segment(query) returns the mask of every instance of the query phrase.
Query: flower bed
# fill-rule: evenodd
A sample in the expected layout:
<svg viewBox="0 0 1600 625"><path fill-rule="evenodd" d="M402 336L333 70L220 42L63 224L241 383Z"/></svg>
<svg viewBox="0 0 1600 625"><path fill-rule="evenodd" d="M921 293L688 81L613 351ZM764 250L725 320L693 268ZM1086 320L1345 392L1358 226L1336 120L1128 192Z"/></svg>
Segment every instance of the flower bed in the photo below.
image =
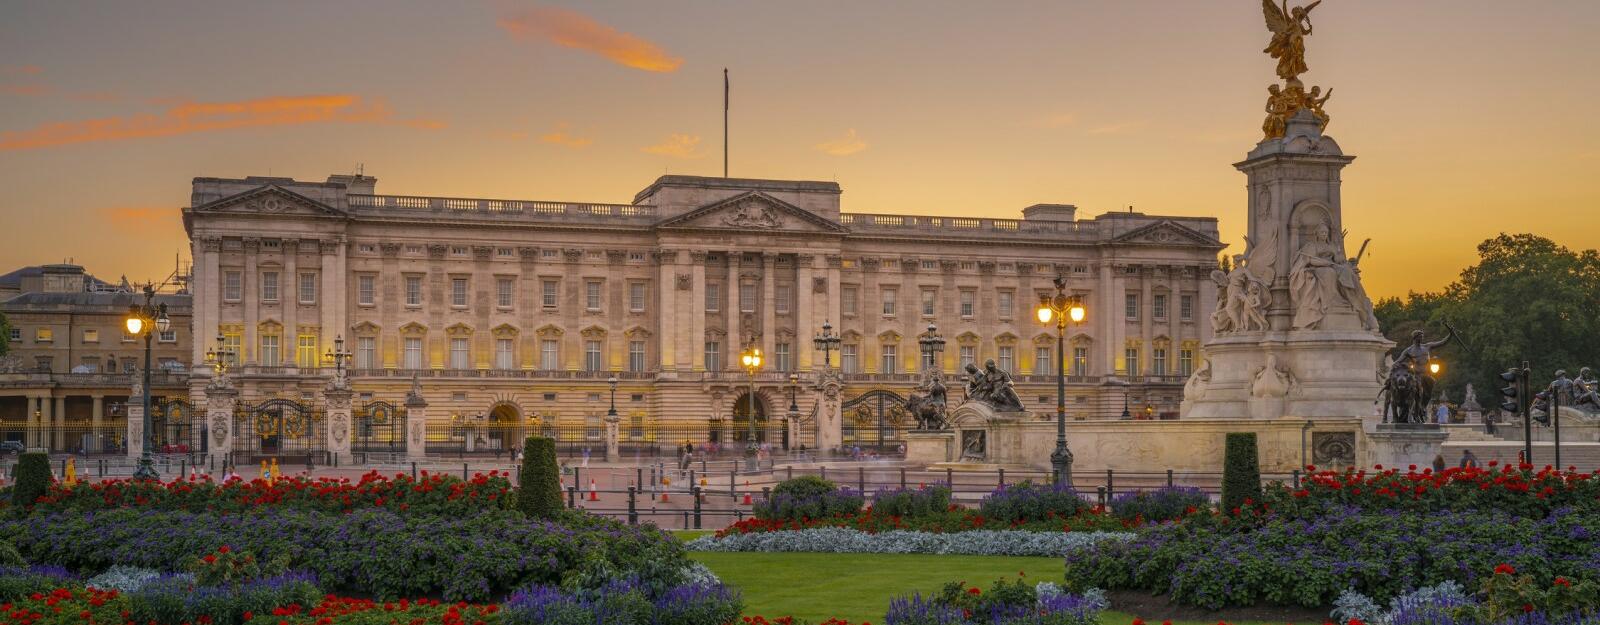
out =
<svg viewBox="0 0 1600 625"><path fill-rule="evenodd" d="M897 516L884 513L875 508L868 508L858 513L840 516L791 520L772 520L752 518L737 522L717 532L717 536L823 528L848 528L870 533L893 531L910 531L936 533L949 533L979 530L1013 530L1039 532L1122 531L1142 525L1142 520L1124 520L1108 514L1101 508L1093 508L1069 517L1048 516L1042 520L1029 522L1018 520L1009 522L987 517L976 511L957 506L953 506L942 512L912 516Z"/></svg>
<svg viewBox="0 0 1600 625"><path fill-rule="evenodd" d="M473 516L398 515L385 509L364 509L345 514L300 510L266 510L224 515L121 509L98 512L41 514L0 520L0 537L11 541L31 561L62 565L74 570L97 571L121 564L171 571L184 570L191 561L226 544L270 562L287 555L287 567L314 573L326 588L380 597L441 596L450 600L481 601L529 583L559 583L564 577L601 569L608 571L680 570L686 562L681 544L651 527L633 527L583 514L569 514L560 523L531 521L513 511L487 512Z"/></svg>
<svg viewBox="0 0 1600 625"><path fill-rule="evenodd" d="M1255 523L1186 522L1147 529L1134 540L1094 542L1075 549L1067 558L1067 581L1073 585L1165 593L1176 603L1211 608L1273 604L1319 607L1329 605L1348 588L1386 601L1410 588L1453 580L1472 588L1499 563L1509 563L1547 584L1558 575L1577 580L1600 577L1600 552L1595 543L1600 534L1600 516L1559 509L1539 520L1502 512L1366 513L1349 506L1309 520L1270 515Z"/></svg>
<svg viewBox="0 0 1600 625"><path fill-rule="evenodd" d="M1031 556L1060 556L1077 549L1104 542L1121 542L1133 539L1134 534L1122 532L1037 532L1014 530L979 530L951 533L904 531L897 530L877 533L845 528L812 528L789 531L744 533L700 537L684 545L692 551L820 552L829 553L902 553Z"/></svg>
<svg viewBox="0 0 1600 625"><path fill-rule="evenodd" d="M58 482L52 484L34 506L33 513L73 512L78 513L125 508L146 510L224 513L242 512L264 508L345 512L365 508L385 508L402 514L469 515L488 509L509 509L512 484L508 475L493 471L466 479L424 472L415 480L405 473L386 478L374 471L357 479L287 477L269 481L264 479L215 481L206 476L166 482L113 480L68 486Z"/></svg>
<svg viewBox="0 0 1600 625"><path fill-rule="evenodd" d="M1548 467L1535 473L1528 464L1518 468L1492 465L1486 468L1451 468L1438 473L1412 465L1406 471L1378 466L1372 471L1318 471L1313 466L1299 489L1272 483L1264 492L1266 503L1274 512L1305 518L1318 515L1328 506L1353 506L1366 510L1400 510L1423 513L1446 511L1495 510L1532 518L1542 518L1557 509L1568 508L1584 511L1600 511L1600 469L1593 473L1558 471Z"/></svg>
<svg viewBox="0 0 1600 625"><path fill-rule="evenodd" d="M983 500L976 511L951 502L951 490L942 484L927 485L914 488L884 488L875 493L869 506L861 508L861 497L849 489L818 491L818 479L792 480L809 488L797 494L774 495L771 501L757 503L755 517L737 522L718 532L718 536L832 527L854 529L872 533L900 530L937 533L979 530L1018 530L1052 532L1071 531L1119 531L1142 525L1144 517L1119 518L1108 514L1103 507L1089 507L1069 487L1033 486L1028 483L1000 487Z"/></svg>
<svg viewBox="0 0 1600 625"><path fill-rule="evenodd" d="M1098 625L1100 613L1109 607L1105 597L1096 590L1079 595L1063 593L1054 584L1027 585L1020 578L1012 581L997 580L987 593L961 582L948 583L940 593L927 598L916 595L896 599L891 602L884 619L885 625Z"/></svg>

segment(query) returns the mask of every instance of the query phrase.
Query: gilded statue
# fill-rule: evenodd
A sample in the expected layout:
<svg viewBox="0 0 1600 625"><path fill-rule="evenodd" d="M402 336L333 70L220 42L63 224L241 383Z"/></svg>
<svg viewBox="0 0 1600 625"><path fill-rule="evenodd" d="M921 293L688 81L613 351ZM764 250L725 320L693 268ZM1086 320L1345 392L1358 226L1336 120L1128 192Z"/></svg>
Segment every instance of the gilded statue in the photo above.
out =
<svg viewBox="0 0 1600 625"><path fill-rule="evenodd" d="M1286 0L1281 7L1274 4L1273 0L1263 0L1263 7L1267 27L1273 35L1269 44L1263 51L1278 60L1277 75L1286 81L1295 79L1299 75L1308 71L1305 61L1304 38L1312 34L1312 25L1309 19L1309 14L1322 0L1317 0L1304 7L1289 8Z"/></svg>
<svg viewBox="0 0 1600 625"><path fill-rule="evenodd" d="M1301 109L1309 109L1317 120L1321 129L1326 129L1330 119L1323 106L1332 95L1331 87L1324 96L1319 86L1313 86L1308 93L1298 79L1287 80L1287 88L1274 84L1268 87L1269 97L1265 107L1267 115L1262 128L1266 138L1278 138L1284 136L1288 120Z"/></svg>

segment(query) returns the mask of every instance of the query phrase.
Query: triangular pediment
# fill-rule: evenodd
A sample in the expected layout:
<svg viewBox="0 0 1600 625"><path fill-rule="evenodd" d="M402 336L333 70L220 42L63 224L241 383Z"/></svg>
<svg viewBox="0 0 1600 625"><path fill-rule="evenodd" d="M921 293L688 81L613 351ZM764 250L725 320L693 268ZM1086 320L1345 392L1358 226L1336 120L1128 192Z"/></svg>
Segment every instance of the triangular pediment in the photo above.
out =
<svg viewBox="0 0 1600 625"><path fill-rule="evenodd" d="M194 212L296 215L325 216L344 216L345 212L275 185L266 185L248 191L215 200L194 208Z"/></svg>
<svg viewBox="0 0 1600 625"><path fill-rule="evenodd" d="M1170 220L1161 220L1132 230L1112 239L1111 243L1116 244L1182 246L1223 247L1222 243L1214 238Z"/></svg>
<svg viewBox="0 0 1600 625"><path fill-rule="evenodd" d="M785 232L816 232L832 234L845 234L848 230L840 224L758 191L751 191L723 199L680 215L663 220L655 226L660 229L710 229Z"/></svg>

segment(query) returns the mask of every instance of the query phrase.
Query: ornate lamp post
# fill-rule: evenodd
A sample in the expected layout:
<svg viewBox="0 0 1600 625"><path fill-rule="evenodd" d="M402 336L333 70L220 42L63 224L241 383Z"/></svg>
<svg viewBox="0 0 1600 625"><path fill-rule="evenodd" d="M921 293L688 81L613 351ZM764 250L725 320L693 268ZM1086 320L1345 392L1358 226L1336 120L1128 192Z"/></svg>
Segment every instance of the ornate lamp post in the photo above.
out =
<svg viewBox="0 0 1600 625"><path fill-rule="evenodd" d="M131 305L124 325L129 334L135 336L143 335L145 344L142 395L143 408L141 437L142 441L141 457L133 478L137 480L159 480L160 476L154 468L151 456L151 378L152 340L155 332L166 332L170 326L170 320L167 315L166 304L156 304L154 287L148 284L144 288L144 303Z"/></svg>
<svg viewBox="0 0 1600 625"><path fill-rule="evenodd" d="M614 418L618 416L615 403L616 390L618 383L618 379L615 375L611 375L608 379L608 383L610 392L610 406L607 413L607 417Z"/></svg>
<svg viewBox="0 0 1600 625"><path fill-rule="evenodd" d="M746 472L755 472L759 470L758 451L756 421L755 377L761 367L763 357L760 349L752 344L741 352L741 364L747 372L750 382L748 396L748 438L745 450L746 466Z"/></svg>
<svg viewBox="0 0 1600 625"><path fill-rule="evenodd" d="M1067 445L1065 426L1065 376L1064 333L1069 323L1081 323L1085 317L1086 311L1081 301L1075 296L1069 297L1065 291L1066 279L1059 275L1054 282L1057 293L1052 297L1047 294L1041 297L1036 313L1038 320L1048 327L1053 321L1058 332L1057 359L1058 364L1057 387L1057 438L1055 450L1050 454L1054 477L1057 483L1064 481L1070 482L1073 456Z"/></svg>
<svg viewBox="0 0 1600 625"><path fill-rule="evenodd" d="M799 381L799 377L797 373L790 373L789 378L789 392L790 404L788 410L787 417L788 423L785 432L785 445L784 450L788 451L789 445L794 444L789 439L789 433L793 431L794 424L799 420L799 409L797 403L797 393Z"/></svg>
<svg viewBox="0 0 1600 625"><path fill-rule="evenodd" d="M815 348L824 352L824 360L825 368L831 368L831 351L838 349L843 339L832 332L833 327L829 321L825 320L821 331L814 339Z"/></svg>
<svg viewBox="0 0 1600 625"><path fill-rule="evenodd" d="M225 336L219 333L215 340L215 346L207 351L205 355L206 363L213 367L213 376L219 376L224 375L233 356L233 352L226 347Z"/></svg>
<svg viewBox="0 0 1600 625"><path fill-rule="evenodd" d="M353 353L345 350L342 335L338 335L335 340L333 348L325 353L323 357L323 363L335 366L335 383L341 385L345 382L345 367L353 358Z"/></svg>
<svg viewBox="0 0 1600 625"><path fill-rule="evenodd" d="M926 334L917 339L923 354L924 371L943 369L938 362L939 354L943 351L946 342L944 338L938 335L936 325L929 323Z"/></svg>

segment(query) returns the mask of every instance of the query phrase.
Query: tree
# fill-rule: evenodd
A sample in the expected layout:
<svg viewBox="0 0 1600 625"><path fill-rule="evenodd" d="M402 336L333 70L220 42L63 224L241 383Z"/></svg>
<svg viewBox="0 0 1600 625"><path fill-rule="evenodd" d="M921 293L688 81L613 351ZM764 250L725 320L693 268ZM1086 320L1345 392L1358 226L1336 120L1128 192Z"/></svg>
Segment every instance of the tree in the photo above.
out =
<svg viewBox="0 0 1600 625"><path fill-rule="evenodd" d="M531 518L550 519L557 517L564 508L561 496L559 470L556 460L554 440L548 437L530 436L526 440L517 501L518 508Z"/></svg>
<svg viewBox="0 0 1600 625"><path fill-rule="evenodd" d="M1221 493L1221 505L1224 513L1247 506L1247 502L1261 502L1261 487L1256 436L1255 432L1232 432L1225 435L1224 470Z"/></svg>
<svg viewBox="0 0 1600 625"><path fill-rule="evenodd" d="M4 356L9 352L10 346L10 333L11 325L4 313L0 313L0 357Z"/></svg>

